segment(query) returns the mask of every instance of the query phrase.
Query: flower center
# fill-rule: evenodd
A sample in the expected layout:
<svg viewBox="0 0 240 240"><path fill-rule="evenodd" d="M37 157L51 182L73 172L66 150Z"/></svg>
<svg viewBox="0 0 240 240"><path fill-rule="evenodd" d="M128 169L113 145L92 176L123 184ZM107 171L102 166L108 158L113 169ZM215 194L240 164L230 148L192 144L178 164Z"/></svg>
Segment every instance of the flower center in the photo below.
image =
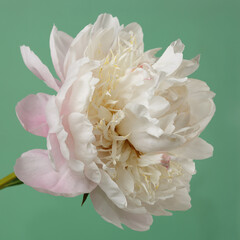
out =
<svg viewBox="0 0 240 240"><path fill-rule="evenodd" d="M127 71L133 72L138 68L142 68L142 65L139 65L139 54L137 54L134 41L130 41L129 45L124 47L121 43L115 52L111 52L105 59L102 65L94 73L94 77L100 78L97 84L91 101L88 110L88 116L94 127L93 132L96 138L95 145L98 151L98 156L102 163L102 167L120 187L123 192L130 197L134 194L132 197L137 198L143 201L152 203L156 201L156 192L163 181L171 182L173 177L181 175L181 166L172 162L170 156L165 153L143 154L135 149L133 145L128 141L129 133L125 136L120 135L117 130L119 123L124 119L125 115L123 110L124 106L118 93L118 85L121 79L125 75ZM128 184L122 177L131 179L134 191L130 191Z"/></svg>

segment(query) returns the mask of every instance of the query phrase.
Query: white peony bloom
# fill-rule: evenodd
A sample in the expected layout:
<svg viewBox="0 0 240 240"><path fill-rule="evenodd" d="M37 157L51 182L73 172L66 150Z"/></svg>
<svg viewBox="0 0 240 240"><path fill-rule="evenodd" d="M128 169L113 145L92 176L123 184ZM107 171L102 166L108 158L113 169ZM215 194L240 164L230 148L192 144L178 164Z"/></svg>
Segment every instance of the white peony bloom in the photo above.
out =
<svg viewBox="0 0 240 240"><path fill-rule="evenodd" d="M24 154L16 161L15 172L20 180L40 191L56 195L73 196L89 192L96 211L106 220L119 227L124 224L130 228L139 231L146 231L152 223L152 215L172 215L168 210L186 210L190 208L189 183L195 171L194 159L203 159L212 156L213 147L198 137L214 115L215 107L212 99L214 94L205 83L199 80L188 78L199 66L199 55L191 60L183 60L184 46L180 40L173 42L159 58L153 56L161 49L155 49L144 52L143 35L141 27L135 22L126 26L120 25L118 19L107 14L101 14L93 25L86 26L74 39L53 27L50 39L51 56L56 71L61 81L56 80L51 74L48 69L28 47L23 46L21 49L24 61L29 69L49 86L57 91L56 97L45 94L31 95L19 102L16 109L20 121L28 131L47 138L48 150L32 150Z"/></svg>

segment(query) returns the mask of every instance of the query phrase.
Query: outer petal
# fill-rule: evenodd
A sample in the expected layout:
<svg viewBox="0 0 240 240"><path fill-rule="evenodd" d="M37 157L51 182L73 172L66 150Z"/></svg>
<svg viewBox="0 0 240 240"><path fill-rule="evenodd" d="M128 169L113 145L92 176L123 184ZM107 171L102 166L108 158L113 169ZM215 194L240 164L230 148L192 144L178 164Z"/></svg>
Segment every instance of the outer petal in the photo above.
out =
<svg viewBox="0 0 240 240"><path fill-rule="evenodd" d="M179 156L181 156L186 158L197 159L195 160L201 159L205 159L211 157L213 153L213 148L212 146L202 139L197 137L197 138L194 139L188 142L181 147L173 151L173 152Z"/></svg>
<svg viewBox="0 0 240 240"><path fill-rule="evenodd" d="M110 200L120 208L124 208L127 207L127 202L126 198L118 186L111 178L107 173L101 170L101 182L99 183L99 187L103 190Z"/></svg>
<svg viewBox="0 0 240 240"><path fill-rule="evenodd" d="M101 179L101 174L98 167L95 162L90 163L89 165L85 165L84 172L87 178L96 183L99 184L99 183Z"/></svg>
<svg viewBox="0 0 240 240"><path fill-rule="evenodd" d="M97 152L96 148L93 144L95 138L92 132L93 128L92 124L89 121L86 116L80 113L76 112L70 114L68 119L70 131L69 134L71 134L73 139L73 147L75 158L87 164L89 164L97 158Z"/></svg>
<svg viewBox="0 0 240 240"><path fill-rule="evenodd" d="M181 64L182 63L183 55L182 53L184 49L184 45L182 44L181 40L177 39L179 40L174 41L166 50L156 63L152 67L158 71L161 71L166 72L167 75L169 75L173 73Z"/></svg>
<svg viewBox="0 0 240 240"><path fill-rule="evenodd" d="M114 17L110 14L105 14L107 13L99 15L93 27L92 34L94 34L104 29L116 28L120 27L120 25L117 17Z"/></svg>
<svg viewBox="0 0 240 240"><path fill-rule="evenodd" d="M53 133L50 133L47 140L48 140L47 143L48 144L49 156L53 161L54 166L57 171L59 171L63 166L66 162L66 160L62 154L60 150L59 152L60 147L59 140L58 142L57 134Z"/></svg>
<svg viewBox="0 0 240 240"><path fill-rule="evenodd" d="M72 64L78 60L84 57L84 53L88 45L90 40L90 36L92 28L92 25L87 25L84 29L79 32L72 42L66 56L64 63L64 71L66 75L68 70L68 69L71 65Z"/></svg>
<svg viewBox="0 0 240 240"><path fill-rule="evenodd" d="M115 44L117 40L118 33L120 29L120 25L117 17L113 17L112 15L108 14L100 14L93 26L91 33L91 42L90 40L86 53L85 51L85 56L86 56L92 59L98 59L100 60L104 58L108 54L110 49L114 48Z"/></svg>
<svg viewBox="0 0 240 240"><path fill-rule="evenodd" d="M66 99L68 99L66 95L67 95L68 91L75 82L78 79L84 75L88 73L91 75L89 72L93 71L95 69L99 66L99 62L97 61L91 61L87 58L81 58L69 67L64 84L63 84L58 93L56 97L57 104L60 110L60 108L62 108L62 105L64 101L67 102ZM67 105L65 110L62 109L62 111L64 111L64 115L66 115L69 110L68 108L70 108Z"/></svg>
<svg viewBox="0 0 240 240"><path fill-rule="evenodd" d="M49 127L46 121L46 114L45 110L47 103L49 100L51 96L46 94L40 93L36 94L38 95L30 95L25 98L19 102L18 103L16 107L16 112L19 119L19 120L25 129L33 134L45 137L47 137Z"/></svg>
<svg viewBox="0 0 240 240"><path fill-rule="evenodd" d="M193 139L199 135L204 129L207 125L213 116L215 112L215 105L212 99L215 94L209 90L207 84L199 80L193 79L187 79L186 86L188 90L188 99L187 99L189 106L188 112L184 113L181 113L181 117L179 114L175 123L176 128L175 133L182 135L189 139Z"/></svg>
<svg viewBox="0 0 240 240"><path fill-rule="evenodd" d="M25 64L31 72L35 75L40 79L44 81L50 88L52 88L57 91L59 90L60 82L53 77L49 70L34 53L35 52L31 51L29 47L25 46L21 46L21 53Z"/></svg>
<svg viewBox="0 0 240 240"><path fill-rule="evenodd" d="M67 103L68 104L68 108L70 112L82 112L80 113L86 112L87 109L92 97L95 87L96 83L99 81L96 77L95 79L92 75L92 72L89 72L75 80L70 90L71 94Z"/></svg>
<svg viewBox="0 0 240 240"><path fill-rule="evenodd" d="M172 198L165 199L167 200L162 200L160 201L163 208L174 211L184 211L189 209L190 207L191 209L191 199L186 188L177 189Z"/></svg>
<svg viewBox="0 0 240 240"><path fill-rule="evenodd" d="M64 63L65 57L70 46L73 40L73 38L67 34L61 31L58 31L58 30L54 25L50 36L50 45L52 61L57 74L62 81L63 82L65 77L64 70Z"/></svg>
<svg viewBox="0 0 240 240"><path fill-rule="evenodd" d="M60 195L68 197L72 197L75 196L92 191L96 186L96 184L90 181L85 177L83 173L79 172L74 172L70 170L66 164L62 166L60 170L56 171L52 162L49 158L48 151L44 150L36 149L25 153L18 159L14 168L17 177L26 184L36 189L41 192L49 193L56 196ZM54 151L58 151L55 148Z"/></svg>
<svg viewBox="0 0 240 240"><path fill-rule="evenodd" d="M143 34L142 29L140 25L134 22L129 24L121 31L120 36L121 36L122 40L128 41L136 44L139 49L143 50ZM121 35L122 32L123 35ZM123 34L124 33L126 34Z"/></svg>
<svg viewBox="0 0 240 240"><path fill-rule="evenodd" d="M153 205L147 205L145 206L148 212L153 215L156 216L171 216L172 214L172 213L165 210L164 209L161 203L162 202L158 202Z"/></svg>
<svg viewBox="0 0 240 240"><path fill-rule="evenodd" d="M155 63L158 58L154 56L156 55L155 54L159 52L161 49L162 48L157 48L149 50L145 52L144 52L143 56L141 60L141 62L146 62L150 64L151 64Z"/></svg>
<svg viewBox="0 0 240 240"><path fill-rule="evenodd" d="M194 72L198 69L199 65L200 55L197 55L196 57L190 60L183 60L181 65L180 66L176 71L174 74L174 76L178 78L182 78L186 77Z"/></svg>
<svg viewBox="0 0 240 240"><path fill-rule="evenodd" d="M93 203L95 210L107 221L115 225L120 228L122 228L121 223L124 224L130 228L137 231L144 231L148 230L153 221L152 217L149 213L139 214L131 213L124 210L120 209L115 205L110 200L102 190L98 187L94 190L94 191L90 193L91 199Z"/></svg>
<svg viewBox="0 0 240 240"><path fill-rule="evenodd" d="M189 99L190 107L190 112L192 116L190 123L192 125L196 124L200 126L199 133L200 134L208 124L212 118L215 112L216 108L214 103L212 99L211 98L207 98L203 99L203 95L202 97L200 93L198 96L192 96L190 100Z"/></svg>
<svg viewBox="0 0 240 240"><path fill-rule="evenodd" d="M92 41L90 41L88 46L84 55L87 57L88 57L93 60L101 60L105 58L114 44L116 37L115 29L113 28L109 28L111 29L104 29L96 34L96 36L92 37L91 38Z"/></svg>
<svg viewBox="0 0 240 240"><path fill-rule="evenodd" d="M56 133L57 138L60 145L60 148L63 155L66 159L69 159L70 155L68 146L67 146L66 142L68 135L68 134L64 128L62 123L62 119L60 115L59 110L56 104L56 97L54 96L52 96L49 100L46 106L46 118L48 123L49 129L49 133Z"/></svg>
<svg viewBox="0 0 240 240"><path fill-rule="evenodd" d="M113 17L109 14L101 14L93 25L89 24L82 30L79 33L73 41L70 47L65 60L64 67L66 73L69 67L75 62L84 57L88 57L95 60L104 58L109 51L112 46L117 38L117 34L120 28L119 22L117 18Z"/></svg>

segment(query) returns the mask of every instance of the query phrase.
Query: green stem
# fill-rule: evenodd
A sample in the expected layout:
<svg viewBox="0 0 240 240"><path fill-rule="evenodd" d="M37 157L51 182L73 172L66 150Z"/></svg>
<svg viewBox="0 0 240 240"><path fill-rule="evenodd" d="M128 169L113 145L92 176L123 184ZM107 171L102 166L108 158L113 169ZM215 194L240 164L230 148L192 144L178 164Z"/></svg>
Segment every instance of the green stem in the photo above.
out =
<svg viewBox="0 0 240 240"><path fill-rule="evenodd" d="M17 185L22 184L23 184L16 176L14 172L1 179L0 180L0 190L5 188L8 187Z"/></svg>

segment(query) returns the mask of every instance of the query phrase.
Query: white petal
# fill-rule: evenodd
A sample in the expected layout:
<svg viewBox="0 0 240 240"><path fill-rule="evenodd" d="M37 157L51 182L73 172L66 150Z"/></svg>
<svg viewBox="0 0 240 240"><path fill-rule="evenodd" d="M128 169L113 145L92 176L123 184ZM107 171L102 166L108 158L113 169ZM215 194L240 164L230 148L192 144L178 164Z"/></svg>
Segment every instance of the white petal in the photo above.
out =
<svg viewBox="0 0 240 240"><path fill-rule="evenodd" d="M132 174L127 170L119 168L117 172L117 175L116 182L121 189L128 194L133 193L134 191L134 180Z"/></svg>
<svg viewBox="0 0 240 240"><path fill-rule="evenodd" d="M199 92L205 92L210 91L210 89L208 85L204 82L200 80L196 79L189 78L188 80L189 80L186 86L187 86L189 93L189 94Z"/></svg>
<svg viewBox="0 0 240 240"><path fill-rule="evenodd" d="M163 97L159 96L154 96L151 100L149 104L149 107L150 115L155 118L158 118L167 112L170 107L170 105L168 101Z"/></svg>
<svg viewBox="0 0 240 240"><path fill-rule="evenodd" d="M99 169L95 162L90 163L89 165L85 165L85 167L84 172L87 178L96 183L99 184L99 183L101 179L101 174Z"/></svg>
<svg viewBox="0 0 240 240"><path fill-rule="evenodd" d="M49 70L34 53L35 52L31 51L29 47L25 46L21 46L21 53L25 64L31 72L35 75L40 79L44 81L49 87L57 91L59 90L59 85L60 87L61 83L53 77Z"/></svg>
<svg viewBox="0 0 240 240"><path fill-rule="evenodd" d="M148 212L153 215L158 216L171 216L172 214L172 213L165 210L164 209L161 203L162 202L158 202L153 205L147 205L145 206Z"/></svg>
<svg viewBox="0 0 240 240"><path fill-rule="evenodd" d="M67 34L61 31L58 31L58 30L54 25L50 36L50 45L52 61L54 66L55 70L59 77L62 81L63 82L65 77L64 70L64 63L65 57L70 46L73 40L73 38Z"/></svg>
<svg viewBox="0 0 240 240"><path fill-rule="evenodd" d="M194 72L198 69L199 65L200 55L197 55L196 57L190 60L183 60L181 65L180 66L173 75L178 78L182 78L186 77Z"/></svg>
<svg viewBox="0 0 240 240"><path fill-rule="evenodd" d="M117 38L116 39L115 29L113 28L109 28L111 29L104 29L95 36L93 38L92 36L92 40L89 44L86 50L85 55L85 56L95 60L101 60L105 58L109 52Z"/></svg>
<svg viewBox="0 0 240 240"><path fill-rule="evenodd" d="M101 172L101 180L99 184L99 186L105 193L108 197L114 204L120 208L125 208L127 205L127 201L124 195L117 185L105 171L100 170Z"/></svg>
<svg viewBox="0 0 240 240"><path fill-rule="evenodd" d="M102 14L100 15L99 15L93 27L92 34L95 34L100 31L104 29L119 28L120 25L117 17L113 17L112 15L108 14Z"/></svg>
<svg viewBox="0 0 240 240"><path fill-rule="evenodd" d="M199 160L197 159L205 159L211 157L213 153L213 147L201 138L196 138L188 142L179 148L175 150L174 149L174 153L180 156L187 158Z"/></svg>
<svg viewBox="0 0 240 240"><path fill-rule="evenodd" d="M73 146L72 146L74 150L75 158L87 164L87 165L92 163L97 157L97 152L96 147L92 144L95 140L95 138L92 132L93 128L92 124L89 121L86 116L80 113L76 112L70 114L68 118L69 126L71 132L70 133L73 139Z"/></svg>
<svg viewBox="0 0 240 240"><path fill-rule="evenodd" d="M131 43L131 41L139 47L143 45L143 34L142 29L140 25L134 22L129 24L121 31L124 31L131 34L128 35L128 39L125 38L124 40L126 41L130 41ZM125 36L126 38L126 35Z"/></svg>
<svg viewBox="0 0 240 240"><path fill-rule="evenodd" d="M152 217L149 213L138 214L127 212L121 209L117 208L117 206L112 203L101 189L97 187L95 190L90 193L91 199L93 203L95 210L107 221L115 225L120 228L122 228L121 223L126 225L128 227L136 231L144 231L148 230L153 221Z"/></svg>
<svg viewBox="0 0 240 240"><path fill-rule="evenodd" d="M152 216L148 213L140 214L136 214L124 211L125 210L118 210L120 216L121 222L127 226L128 227L136 231L148 231L153 222L153 220Z"/></svg>
<svg viewBox="0 0 240 240"><path fill-rule="evenodd" d="M84 75L87 74L87 76L88 76L92 74L88 72L90 72L97 68L99 66L99 62L97 61L91 61L87 58L81 58L69 67L64 83L60 89L56 97L57 104L59 107L60 108L64 107L63 104L64 100L68 101L66 96L69 90L75 82L77 80ZM62 109L62 111L64 112L65 116L70 110L68 106L66 106L66 109Z"/></svg>
<svg viewBox="0 0 240 240"><path fill-rule="evenodd" d="M196 173L195 166L195 162L191 159L184 159L186 158L179 160L180 163L182 168L188 173L188 174L193 175Z"/></svg>
<svg viewBox="0 0 240 240"><path fill-rule="evenodd" d="M91 101L92 95L94 91L96 85L98 81L98 79L92 77L92 73L90 72L89 72L82 76L81 76L73 82L73 83L70 90L69 88L70 93L71 93L69 97L70 98L65 101L66 106L64 107L70 112L79 112L83 113L86 112L90 101Z"/></svg>
<svg viewBox="0 0 240 240"><path fill-rule="evenodd" d="M156 63L152 67L158 71L162 71L167 73L167 75L169 75L173 73L181 64L182 63L183 55L182 53L184 49L184 45L182 44L181 40L178 39L178 40L172 43L171 44L166 50Z"/></svg>
<svg viewBox="0 0 240 240"><path fill-rule="evenodd" d="M95 190L90 193L91 198L93 205L95 209L104 219L105 220L109 222L122 229L121 222L120 217L119 219L118 213L115 206L106 195L98 186Z"/></svg>
<svg viewBox="0 0 240 240"><path fill-rule="evenodd" d="M189 209L190 207L191 209L191 199L188 192L186 188L180 188L182 189L177 189L172 198L169 198L165 200L162 200L160 201L163 208L174 211L184 211Z"/></svg>
<svg viewBox="0 0 240 240"><path fill-rule="evenodd" d="M84 57L84 53L89 43L92 29L92 24L88 25L82 30L77 35L72 42L66 55L64 63L64 69L65 75L68 71L68 68L74 63L78 60Z"/></svg>
<svg viewBox="0 0 240 240"><path fill-rule="evenodd" d="M118 33L120 29L120 25L118 20L119 19L109 14L103 14L99 15L96 21L93 26L91 33L91 40L89 44L85 53L85 56L89 57L91 59L100 60L106 57L110 50L111 49L113 49L117 41L117 39Z"/></svg>
<svg viewBox="0 0 240 240"><path fill-rule="evenodd" d="M150 64L151 64L155 63L158 58L154 56L156 55L155 54L161 50L161 48L156 48L154 49L149 50L145 52L144 51L143 57L141 61L142 62L146 62Z"/></svg>
<svg viewBox="0 0 240 240"><path fill-rule="evenodd" d="M59 110L56 104L56 97L54 96L52 96L48 102L46 106L46 115L47 121L49 128L49 133L56 133L60 146L61 151L63 155L66 159L69 159L70 153L69 155L69 150L67 145L66 142L68 135L63 126L61 117L60 116Z"/></svg>
<svg viewBox="0 0 240 240"><path fill-rule="evenodd" d="M159 137L155 137L145 132L136 132L129 137L129 140L137 150L144 153L162 151L170 151L182 145L185 141L185 140L182 136L172 134L168 135L169 134L163 134Z"/></svg>
<svg viewBox="0 0 240 240"><path fill-rule="evenodd" d="M184 137L176 134L170 134L164 133L162 129L159 126L159 121L156 119L150 117L145 107L141 105L133 104L127 104L125 111L125 117L118 126L118 132L122 135L126 135L130 134L128 139L138 151L145 153L155 151L168 151L182 145L185 141Z"/></svg>
<svg viewBox="0 0 240 240"><path fill-rule="evenodd" d="M196 95L189 99L190 109L190 114L192 115L190 121L190 125L199 125L200 127L198 133L199 134L200 134L210 121L212 118L215 112L216 108L214 103L212 99L208 98L205 98L204 101L201 96L202 95ZM202 99L202 100L203 101L199 101L199 99Z"/></svg>

